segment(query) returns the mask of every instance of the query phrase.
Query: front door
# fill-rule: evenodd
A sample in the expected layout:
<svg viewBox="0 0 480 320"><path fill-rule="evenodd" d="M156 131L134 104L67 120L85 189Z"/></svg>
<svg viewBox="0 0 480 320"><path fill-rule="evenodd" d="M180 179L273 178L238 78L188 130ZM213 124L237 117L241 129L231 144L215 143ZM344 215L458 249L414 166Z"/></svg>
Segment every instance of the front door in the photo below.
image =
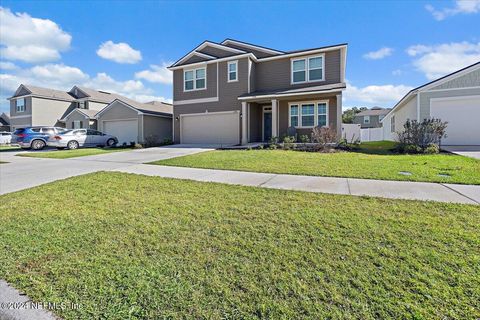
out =
<svg viewBox="0 0 480 320"><path fill-rule="evenodd" d="M263 141L268 141L271 139L272 135L272 113L270 112L264 112L263 117Z"/></svg>

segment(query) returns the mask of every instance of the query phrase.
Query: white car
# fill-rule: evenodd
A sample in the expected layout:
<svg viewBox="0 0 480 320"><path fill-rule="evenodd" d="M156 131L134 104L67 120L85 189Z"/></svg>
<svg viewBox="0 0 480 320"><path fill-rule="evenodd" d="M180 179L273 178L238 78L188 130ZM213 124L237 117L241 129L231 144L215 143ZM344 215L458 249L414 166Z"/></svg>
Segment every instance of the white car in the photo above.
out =
<svg viewBox="0 0 480 320"><path fill-rule="evenodd" d="M65 148L72 149L76 149L80 147L95 147L99 146L102 147L106 146L111 147L115 146L118 142L118 140L115 136L108 135L99 131L90 129L72 129L58 134L51 137L47 142L47 146L55 147L61 149Z"/></svg>
<svg viewBox="0 0 480 320"><path fill-rule="evenodd" d="M3 144L10 144L11 142L12 134L11 132L7 132L3 131L1 132L0 133L0 145Z"/></svg>

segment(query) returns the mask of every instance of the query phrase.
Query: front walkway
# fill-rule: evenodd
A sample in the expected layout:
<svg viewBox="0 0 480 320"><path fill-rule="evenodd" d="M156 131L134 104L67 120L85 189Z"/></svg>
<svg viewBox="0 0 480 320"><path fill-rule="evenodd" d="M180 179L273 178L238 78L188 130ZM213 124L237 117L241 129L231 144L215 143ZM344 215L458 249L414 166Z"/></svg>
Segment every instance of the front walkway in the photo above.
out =
<svg viewBox="0 0 480 320"><path fill-rule="evenodd" d="M325 177L304 176L294 175L260 173L236 171L190 168L139 164L127 167L113 169L113 171L171 178L186 179L205 182L212 182L277 189L292 190L336 194L379 197L395 199L427 200L441 202L471 204L480 204L480 186L469 185L447 184L416 182L394 181Z"/></svg>

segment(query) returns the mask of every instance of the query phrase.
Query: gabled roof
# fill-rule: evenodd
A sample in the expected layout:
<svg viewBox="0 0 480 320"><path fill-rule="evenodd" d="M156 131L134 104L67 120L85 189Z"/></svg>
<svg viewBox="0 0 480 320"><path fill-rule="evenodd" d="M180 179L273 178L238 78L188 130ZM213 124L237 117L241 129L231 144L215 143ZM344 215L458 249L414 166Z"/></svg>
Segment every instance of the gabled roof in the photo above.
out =
<svg viewBox="0 0 480 320"><path fill-rule="evenodd" d="M467 73L475 70L480 69L480 61L473 64L439 78L417 87L411 90L400 99L390 111L389 114L395 110L400 106L401 106L403 102L407 100L411 97L415 95L419 92L427 91L429 89L433 87L461 76ZM383 118L382 121L383 123Z"/></svg>
<svg viewBox="0 0 480 320"><path fill-rule="evenodd" d="M172 67L177 66L194 55L201 56L207 59L207 60L212 59L216 59L217 57L200 52L198 51L200 51L207 46L209 46L237 54L242 53L248 53L245 51L233 48L220 44L210 41L206 40L199 45L184 56L178 60L169 67Z"/></svg>
<svg viewBox="0 0 480 320"><path fill-rule="evenodd" d="M10 124L10 120L9 116L5 113L2 113L0 116L0 124L6 126L4 125L8 125Z"/></svg>
<svg viewBox="0 0 480 320"><path fill-rule="evenodd" d="M233 39L228 38L221 42L222 45L236 44L240 46L244 46L244 47L253 49L274 55L286 53L283 51L277 50L270 48L269 48L262 46L256 45L249 43Z"/></svg>
<svg viewBox="0 0 480 320"><path fill-rule="evenodd" d="M146 103L141 103L130 99L125 97L120 98L122 99L116 99L110 103L104 108L95 115L98 117L104 112L109 109L113 106L116 101L136 111L141 114L145 114L156 115L164 117L172 117L173 109L172 112L163 112L163 106L159 106L154 104Z"/></svg>
<svg viewBox="0 0 480 320"><path fill-rule="evenodd" d="M160 112L171 113L173 113L173 105L171 104L159 101L150 101L152 102L143 103L146 105L152 105L157 108Z"/></svg>
<svg viewBox="0 0 480 320"><path fill-rule="evenodd" d="M10 99L15 98L19 96L25 96L25 94L21 94L23 88L29 93L28 95L62 100L71 101L75 100L75 98L67 92L58 90L40 87L29 85L21 84L14 94Z"/></svg>
<svg viewBox="0 0 480 320"><path fill-rule="evenodd" d="M100 111L96 110L84 109L79 108L75 108L61 119L59 120L65 122L68 117L70 117L71 114L76 113L74 112L80 113L84 116L89 119L95 119L96 114Z"/></svg>
<svg viewBox="0 0 480 320"><path fill-rule="evenodd" d="M355 116L374 116L385 115L389 113L391 109L387 108L371 108L373 109L368 109L356 114Z"/></svg>
<svg viewBox="0 0 480 320"><path fill-rule="evenodd" d="M72 92L76 88L81 91L86 95L88 96L88 100L91 100L100 102L109 103L118 98L123 96L112 93L104 91L97 90L85 87L79 86L75 86L69 91Z"/></svg>

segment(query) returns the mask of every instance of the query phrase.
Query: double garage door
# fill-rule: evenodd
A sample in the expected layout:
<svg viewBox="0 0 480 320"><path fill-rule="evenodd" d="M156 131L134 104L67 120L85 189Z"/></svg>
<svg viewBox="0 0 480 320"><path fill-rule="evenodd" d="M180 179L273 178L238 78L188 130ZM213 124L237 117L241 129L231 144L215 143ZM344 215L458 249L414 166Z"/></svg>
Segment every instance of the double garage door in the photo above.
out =
<svg viewBox="0 0 480 320"><path fill-rule="evenodd" d="M113 121L103 121L103 132L117 137L120 146L124 143L129 144L132 142L138 142L138 120L117 120Z"/></svg>
<svg viewBox="0 0 480 320"><path fill-rule="evenodd" d="M442 145L469 145L480 146L480 96L466 96L468 97L436 98L430 99L430 113L431 117L440 119L448 122L446 131L447 137L442 140Z"/></svg>
<svg viewBox="0 0 480 320"><path fill-rule="evenodd" d="M240 115L239 111L229 111L227 112L216 112L196 114L186 114L180 116L180 141L184 144L227 144L232 145L239 144L240 140Z"/></svg>

